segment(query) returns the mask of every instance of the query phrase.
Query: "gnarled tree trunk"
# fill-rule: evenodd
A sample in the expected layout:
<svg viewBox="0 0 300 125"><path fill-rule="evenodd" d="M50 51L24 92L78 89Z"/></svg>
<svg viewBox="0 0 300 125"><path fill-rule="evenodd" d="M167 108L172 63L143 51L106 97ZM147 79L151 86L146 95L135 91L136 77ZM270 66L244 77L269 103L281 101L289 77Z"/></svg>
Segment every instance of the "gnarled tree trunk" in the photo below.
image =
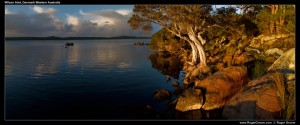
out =
<svg viewBox="0 0 300 125"><path fill-rule="evenodd" d="M178 24L174 23L174 25L173 25L175 29L167 28L168 31L182 39L188 42L190 45L192 49L192 62L188 64L195 65L197 65L200 61L200 67L208 65L206 63L206 61L205 52L203 46L206 42L200 35L198 31L197 33L196 30L197 28L190 26L183 26L187 29L185 29L187 32L187 36L180 34L180 31L182 26L178 26ZM186 28L187 27L189 28Z"/></svg>
<svg viewBox="0 0 300 125"><path fill-rule="evenodd" d="M193 43L189 41L189 43L192 49L192 64L195 65L198 63L198 59L199 55L198 57L198 52L197 48L194 43Z"/></svg>
<svg viewBox="0 0 300 125"><path fill-rule="evenodd" d="M189 28L188 33L188 35L190 39L195 45L197 49L199 55L200 65L201 66L206 66L206 61L205 52L203 46L203 45L206 43L202 41L200 42L197 38L197 36L194 30L192 29L194 28ZM198 38L200 38L200 40L203 40L201 36L199 35L198 34ZM201 44L202 43L204 44Z"/></svg>

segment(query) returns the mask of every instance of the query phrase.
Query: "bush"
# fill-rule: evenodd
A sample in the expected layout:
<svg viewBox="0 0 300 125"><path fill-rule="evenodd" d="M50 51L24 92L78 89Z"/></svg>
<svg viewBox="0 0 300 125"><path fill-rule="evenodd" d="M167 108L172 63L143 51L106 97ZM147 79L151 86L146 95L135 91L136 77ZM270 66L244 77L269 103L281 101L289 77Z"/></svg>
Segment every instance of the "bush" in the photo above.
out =
<svg viewBox="0 0 300 125"><path fill-rule="evenodd" d="M263 75L265 72L264 60L260 59L259 59L255 61L255 63L252 76L253 80L255 78L257 78Z"/></svg>
<svg viewBox="0 0 300 125"><path fill-rule="evenodd" d="M173 53L175 52L179 52L182 48L184 49L188 48L189 45L185 41L181 40L177 37L165 29L164 28L152 35L152 38L149 44L149 48L153 50L164 51L168 51Z"/></svg>

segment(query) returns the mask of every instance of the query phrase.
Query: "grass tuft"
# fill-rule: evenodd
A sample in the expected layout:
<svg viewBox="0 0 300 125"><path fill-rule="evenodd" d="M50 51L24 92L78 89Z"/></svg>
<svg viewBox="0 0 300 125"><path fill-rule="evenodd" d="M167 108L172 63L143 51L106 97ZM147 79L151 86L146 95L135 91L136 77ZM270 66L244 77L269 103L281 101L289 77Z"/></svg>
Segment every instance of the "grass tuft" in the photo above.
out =
<svg viewBox="0 0 300 125"><path fill-rule="evenodd" d="M293 119L292 118L294 112L295 106L294 108L295 100L295 94L291 92L289 96L288 93L287 87L284 81L285 81L284 75L283 74L279 72L275 72L273 75L273 79L276 85L277 89L276 93L280 100L283 111L282 117L287 120Z"/></svg>

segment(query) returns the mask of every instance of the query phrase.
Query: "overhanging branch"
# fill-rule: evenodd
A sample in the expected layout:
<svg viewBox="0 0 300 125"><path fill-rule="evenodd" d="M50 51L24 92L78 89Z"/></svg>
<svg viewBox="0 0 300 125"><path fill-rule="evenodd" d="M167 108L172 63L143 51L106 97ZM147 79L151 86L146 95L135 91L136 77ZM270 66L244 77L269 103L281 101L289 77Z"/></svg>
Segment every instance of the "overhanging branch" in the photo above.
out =
<svg viewBox="0 0 300 125"><path fill-rule="evenodd" d="M186 41L190 43L191 42L190 39L186 38L188 37L183 36L179 33L176 32L172 30L168 27L166 27L167 30L173 34Z"/></svg>

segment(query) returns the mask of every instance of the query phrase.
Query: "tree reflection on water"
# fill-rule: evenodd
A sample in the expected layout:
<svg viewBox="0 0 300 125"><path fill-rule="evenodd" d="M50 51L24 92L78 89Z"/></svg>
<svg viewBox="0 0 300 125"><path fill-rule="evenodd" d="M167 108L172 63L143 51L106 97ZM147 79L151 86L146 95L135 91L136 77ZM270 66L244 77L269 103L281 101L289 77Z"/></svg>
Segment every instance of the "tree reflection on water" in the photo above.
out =
<svg viewBox="0 0 300 125"><path fill-rule="evenodd" d="M160 51L162 52L157 52L150 55L149 58L151 61L152 67L156 69L162 73L162 74L173 77L175 79L179 79L179 75L181 70L183 66L183 65L178 56L170 54L169 52L165 51Z"/></svg>

